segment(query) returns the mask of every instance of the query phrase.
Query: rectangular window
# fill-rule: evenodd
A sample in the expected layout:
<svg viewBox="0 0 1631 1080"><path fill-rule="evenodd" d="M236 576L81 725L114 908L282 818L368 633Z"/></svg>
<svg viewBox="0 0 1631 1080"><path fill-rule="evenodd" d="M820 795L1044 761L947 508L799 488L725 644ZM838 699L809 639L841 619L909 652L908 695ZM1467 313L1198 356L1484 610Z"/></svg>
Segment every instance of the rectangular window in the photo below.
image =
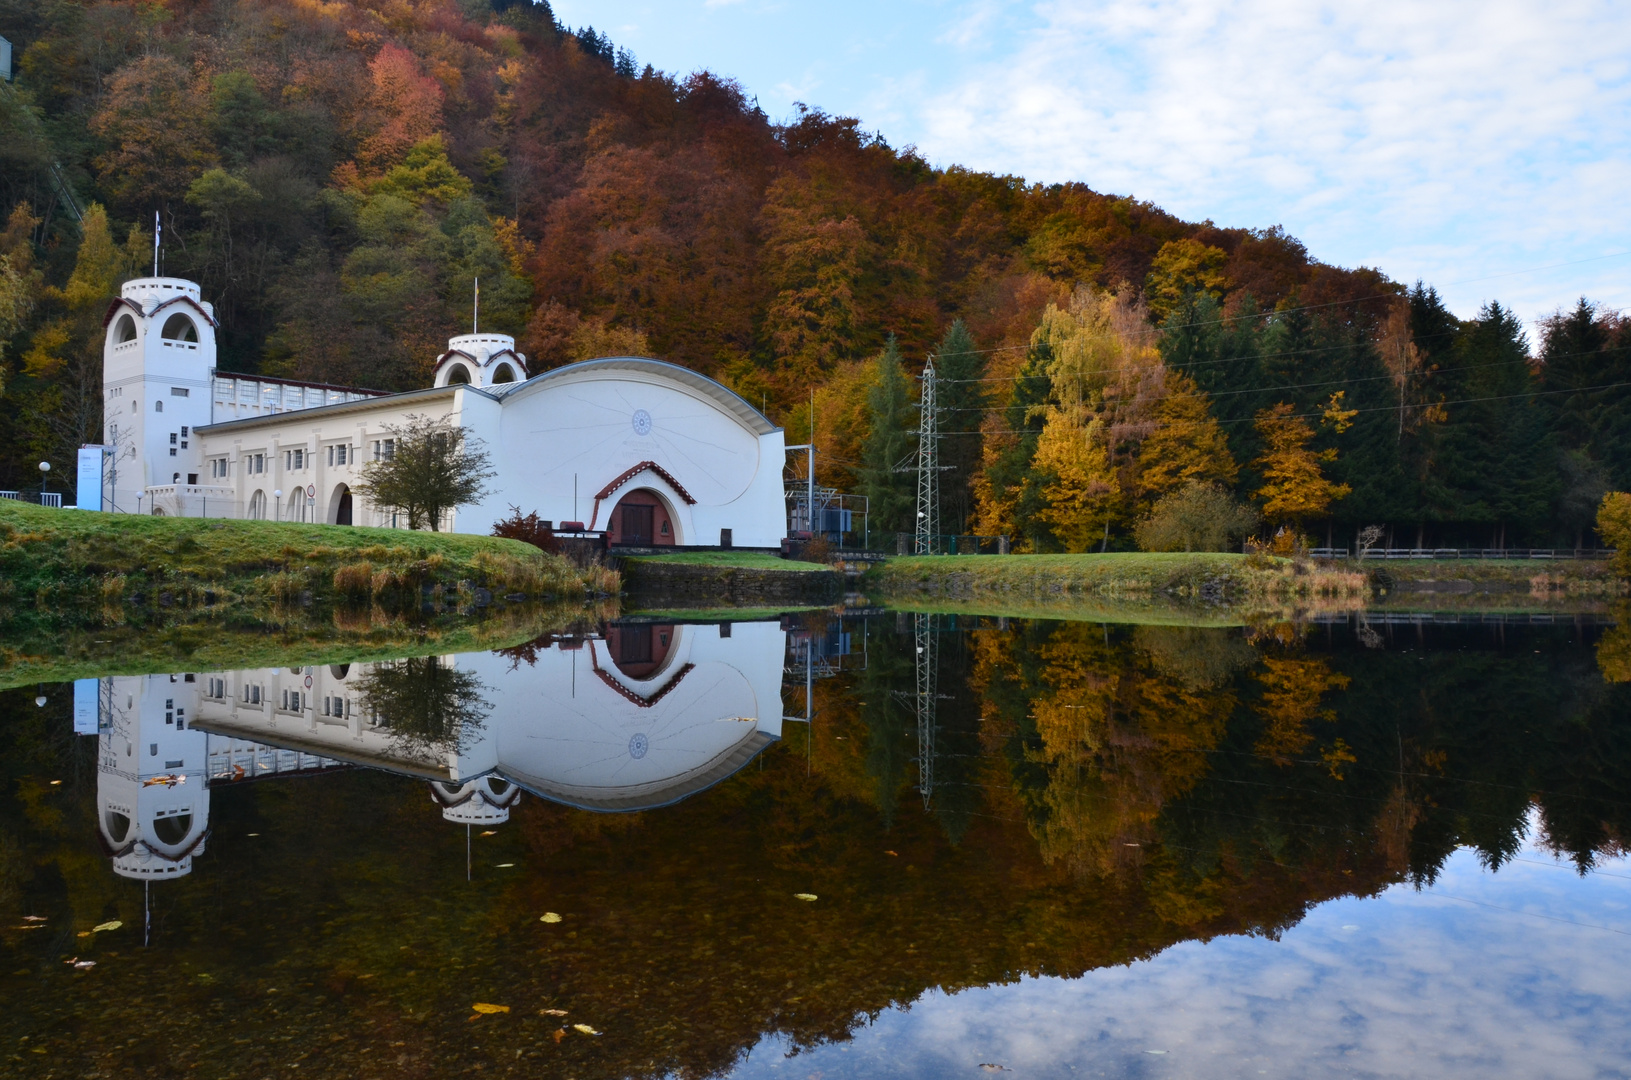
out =
<svg viewBox="0 0 1631 1080"><path fill-rule="evenodd" d="M304 449L298 449L294 451L294 467L298 470L303 470L306 466L306 457Z"/></svg>
<svg viewBox="0 0 1631 1080"><path fill-rule="evenodd" d="M389 461L394 460L395 444L395 439L385 439L382 444L382 460Z"/></svg>
<svg viewBox="0 0 1631 1080"><path fill-rule="evenodd" d="M169 456L177 456L177 450L173 445L169 450Z"/></svg>
<svg viewBox="0 0 1631 1080"><path fill-rule="evenodd" d="M335 463L335 448L331 445L327 447L327 464L332 467Z"/></svg>
<svg viewBox="0 0 1631 1080"><path fill-rule="evenodd" d="M178 435L173 432L169 434L169 442L171 446L177 445Z"/></svg>
<svg viewBox="0 0 1631 1080"><path fill-rule="evenodd" d="M182 426L180 432L181 437L184 438L188 437L189 433L189 428L186 426Z"/></svg>
<svg viewBox="0 0 1631 1080"><path fill-rule="evenodd" d="M187 484L195 487L198 483L198 474L188 473L187 476Z"/></svg>
<svg viewBox="0 0 1631 1080"><path fill-rule="evenodd" d="M190 396L190 392L189 388L175 387L171 387L170 392L171 396L185 398Z"/></svg>
<svg viewBox="0 0 1631 1080"><path fill-rule="evenodd" d="M343 465L347 464L348 450L348 446L342 445L335 448L335 463L339 465Z"/></svg>

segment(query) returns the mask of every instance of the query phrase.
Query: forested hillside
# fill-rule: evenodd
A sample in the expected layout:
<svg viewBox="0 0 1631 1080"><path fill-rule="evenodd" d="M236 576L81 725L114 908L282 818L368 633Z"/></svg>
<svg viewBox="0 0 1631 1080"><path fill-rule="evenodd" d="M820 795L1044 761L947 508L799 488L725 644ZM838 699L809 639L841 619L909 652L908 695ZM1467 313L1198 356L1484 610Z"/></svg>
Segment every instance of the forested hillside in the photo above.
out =
<svg viewBox="0 0 1631 1080"><path fill-rule="evenodd" d="M15 84L0 90L0 349L0 488L35 484L41 456L62 463L100 432L100 320L121 279L150 272L153 214L163 222L163 273L198 279L221 319L223 368L393 390L421 386L447 337L469 327L473 278L481 278L482 328L516 334L536 370L610 352L640 352L687 365L727 382L803 441L814 418L823 481L872 495L875 529L909 522L917 373L931 353L940 359L946 528L1010 533L1037 550L1129 546L1160 501L1220 490L1280 523L1343 541L1358 525L1385 524L1401 543L1577 543L1605 489L1631 485L1631 327L1584 301L1531 344L1513 313L1493 305L1467 323L1446 311L1430 288L1404 289L1377 270L1324 266L1286 233L1185 222L1132 197L930 165L911 150L815 108L774 119L727 77L657 73L592 29L560 27L544 2L484 0L0 0L0 33L15 43Z"/></svg>

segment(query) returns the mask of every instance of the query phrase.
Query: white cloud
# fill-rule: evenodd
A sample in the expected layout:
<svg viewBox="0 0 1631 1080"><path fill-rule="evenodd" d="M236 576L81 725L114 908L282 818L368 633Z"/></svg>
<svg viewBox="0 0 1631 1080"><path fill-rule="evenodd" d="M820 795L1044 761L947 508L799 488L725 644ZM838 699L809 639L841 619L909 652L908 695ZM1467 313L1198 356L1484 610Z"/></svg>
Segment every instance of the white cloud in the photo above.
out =
<svg viewBox="0 0 1631 1080"><path fill-rule="evenodd" d="M1631 1055L1631 994L1623 975L1631 940L1631 882L1622 863L1607 869L1623 876L1576 879L1569 867L1512 864L1491 876L1465 851L1453 857L1436 888L1420 893L1400 886L1375 899L1341 899L1321 906L1279 940L1237 937L1182 944L1147 962L1090 972L1077 980L1035 979L948 995L936 991L879 1017L853 1038L785 1061L779 1040L763 1041L732 1080L785 1075L928 1077L976 1075L979 1063L1001 1064L1021 1076L1267 1077L1380 1076L1403 1078L1545 1077L1569 1080L1621 1075ZM1531 846L1522 858L1545 860Z"/></svg>
<svg viewBox="0 0 1631 1080"><path fill-rule="evenodd" d="M1201 4L1164 0L1055 1L1034 5L1041 25L1021 32L1000 59L978 65L917 108L918 143L936 159L1048 180L1083 180L1100 190L1136 195L1184 216L1257 227L1282 222L1330 262L1380 265L1396 276L1451 280L1631 248L1623 201L1631 185L1631 48L1631 6L1591 0L1547 4L1504 2L1301 4L1246 0ZM1553 306L1545 279L1508 281L1499 291ZM1451 288L1449 295L1464 308L1494 291ZM1631 288L1621 285L1607 300L1631 304Z"/></svg>

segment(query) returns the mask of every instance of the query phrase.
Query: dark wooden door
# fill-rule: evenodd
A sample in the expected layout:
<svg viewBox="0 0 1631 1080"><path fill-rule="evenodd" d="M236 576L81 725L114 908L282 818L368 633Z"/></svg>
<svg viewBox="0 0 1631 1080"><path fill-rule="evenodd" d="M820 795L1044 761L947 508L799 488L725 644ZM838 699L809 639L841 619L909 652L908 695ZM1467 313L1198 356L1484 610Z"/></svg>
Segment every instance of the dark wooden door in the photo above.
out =
<svg viewBox="0 0 1631 1080"><path fill-rule="evenodd" d="M625 504L622 508L621 542L627 544L649 545L653 543L654 519L654 507L647 505L635 505Z"/></svg>

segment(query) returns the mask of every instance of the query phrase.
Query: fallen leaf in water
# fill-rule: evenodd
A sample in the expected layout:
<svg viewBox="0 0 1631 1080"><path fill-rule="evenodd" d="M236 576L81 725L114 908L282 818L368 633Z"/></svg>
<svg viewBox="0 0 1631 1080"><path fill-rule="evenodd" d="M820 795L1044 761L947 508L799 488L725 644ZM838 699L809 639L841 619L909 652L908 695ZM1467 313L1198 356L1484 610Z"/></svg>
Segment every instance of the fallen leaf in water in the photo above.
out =
<svg viewBox="0 0 1631 1080"><path fill-rule="evenodd" d="M517 864L511 863L504 863L500 864L495 864L495 868L512 868Z"/></svg>
<svg viewBox="0 0 1631 1080"><path fill-rule="evenodd" d="M496 831L492 830L488 830L482 832L478 835L482 837L486 837L496 835Z"/></svg>
<svg viewBox="0 0 1631 1080"><path fill-rule="evenodd" d="M892 850L885 850L884 854L894 857L898 857L898 853Z"/></svg>
<svg viewBox="0 0 1631 1080"><path fill-rule="evenodd" d="M122 920L111 920L97 925L92 928L92 932L96 933L117 930L123 926Z"/></svg>
<svg viewBox="0 0 1631 1080"><path fill-rule="evenodd" d="M41 916L25 915L23 918L25 922L42 922L46 921L46 917Z"/></svg>
<svg viewBox="0 0 1631 1080"><path fill-rule="evenodd" d="M62 780L54 780L50 782L50 786L57 786L62 784Z"/></svg>
<svg viewBox="0 0 1631 1080"><path fill-rule="evenodd" d="M555 924L562 922L562 916L554 912L546 912L540 918L541 922L549 924Z"/></svg>
<svg viewBox="0 0 1631 1080"><path fill-rule="evenodd" d="M557 1043L561 1042L566 1033L565 1027L558 1029L553 1033L554 1041Z"/></svg>
<svg viewBox="0 0 1631 1080"><path fill-rule="evenodd" d="M555 1016L563 1016L567 1015L567 1010L557 1009L539 1009L540 1015Z"/></svg>
<svg viewBox="0 0 1631 1080"><path fill-rule="evenodd" d="M96 966L97 961L87 960L75 961L73 965L76 970L87 970Z"/></svg>
<svg viewBox="0 0 1631 1080"><path fill-rule="evenodd" d="M481 1002L477 1002L472 1007L474 1011L479 1014L490 1014L507 1013L511 1011L509 1006Z"/></svg>
<svg viewBox="0 0 1631 1080"><path fill-rule="evenodd" d="M88 930L86 931L78 932L76 937L83 938L89 937L93 936L93 931Z"/></svg>
<svg viewBox="0 0 1631 1080"><path fill-rule="evenodd" d="M247 833L246 836L251 837L258 837L261 835L257 832Z"/></svg>
<svg viewBox="0 0 1631 1080"><path fill-rule="evenodd" d="M589 1025L580 1023L572 1025L573 1029L587 1035L599 1036L601 1033L593 1028Z"/></svg>
<svg viewBox="0 0 1631 1080"><path fill-rule="evenodd" d="M819 897L815 894L809 893L794 893L795 898L808 902L816 901Z"/></svg>
<svg viewBox="0 0 1631 1080"><path fill-rule="evenodd" d="M28 930L44 928L44 924L40 923L32 923L15 927L15 929L24 930Z"/></svg>

